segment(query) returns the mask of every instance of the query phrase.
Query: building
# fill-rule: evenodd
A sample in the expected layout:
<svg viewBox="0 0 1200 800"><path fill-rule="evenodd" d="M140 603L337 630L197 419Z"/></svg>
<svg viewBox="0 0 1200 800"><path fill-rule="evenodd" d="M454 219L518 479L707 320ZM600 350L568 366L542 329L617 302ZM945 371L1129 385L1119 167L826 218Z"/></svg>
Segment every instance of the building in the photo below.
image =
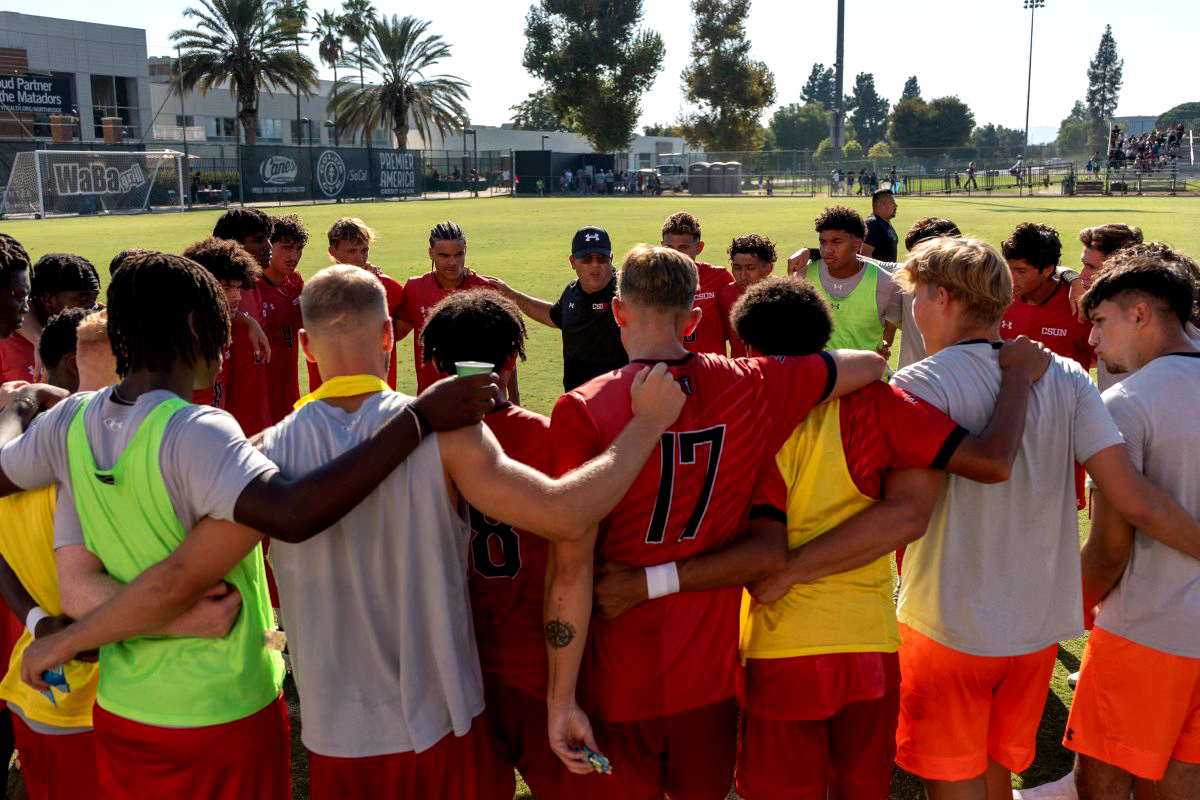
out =
<svg viewBox="0 0 1200 800"><path fill-rule="evenodd" d="M576 133L556 131L552 132L517 130L507 125L503 126L473 125L469 130L475 133L453 132L443 137L435 134L430 145L423 145L419 136L410 129L408 145L410 149L426 148L454 153L529 150L546 150L561 153L591 153L595 151L584 137ZM671 154L689 153L687 142L679 137L637 135L626 152L618 154L616 161L618 170L647 168L668 162Z"/></svg>

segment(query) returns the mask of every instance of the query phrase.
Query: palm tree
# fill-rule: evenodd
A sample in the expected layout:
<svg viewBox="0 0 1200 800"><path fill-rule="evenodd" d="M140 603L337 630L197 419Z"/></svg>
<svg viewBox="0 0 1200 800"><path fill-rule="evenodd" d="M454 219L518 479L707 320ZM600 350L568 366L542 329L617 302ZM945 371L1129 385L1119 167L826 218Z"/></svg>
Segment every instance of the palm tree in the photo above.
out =
<svg viewBox="0 0 1200 800"><path fill-rule="evenodd" d="M344 36L354 43L360 79L360 88L365 86L363 56L361 52L363 44L369 34L372 22L375 18L377 12L370 0L343 0L342 9L342 32ZM367 147L371 147L371 138L370 131L364 131L365 142Z"/></svg>
<svg viewBox="0 0 1200 800"><path fill-rule="evenodd" d="M298 86L308 94L315 87L317 73L312 61L292 49L294 36L272 11L271 0L199 0L201 6L184 9L184 16L196 18L196 28L176 30L170 37L183 50L177 88L186 91L197 87L202 95L213 87L227 83L238 104L238 118L247 144L256 144L259 88Z"/></svg>
<svg viewBox="0 0 1200 800"><path fill-rule="evenodd" d="M430 23L411 16L393 16L372 19L368 35L357 53L367 68L377 79L378 85L356 87L344 78L335 86L336 98L332 103L343 128L352 132L372 130L380 126L396 135L399 147L406 150L410 115L417 131L427 143L433 129L443 134L460 126L466 118L467 81L452 75L427 75L426 71L450 54L450 46L438 35L425 35Z"/></svg>
<svg viewBox="0 0 1200 800"><path fill-rule="evenodd" d="M309 9L307 0L275 0L274 13L294 40L296 53L300 55L300 40L302 35L308 32L304 30L308 20ZM296 99L296 143L300 145L303 135L301 120L301 87L297 84L295 95Z"/></svg>
<svg viewBox="0 0 1200 800"><path fill-rule="evenodd" d="M315 26L311 35L312 39L318 41L318 53L320 61L333 69L335 86L337 82L337 65L343 57L343 23L341 18L329 10L325 10L315 18ZM333 121L334 144L338 144L339 133L337 125L337 118L335 113ZM331 97L330 104L334 104L336 93Z"/></svg>

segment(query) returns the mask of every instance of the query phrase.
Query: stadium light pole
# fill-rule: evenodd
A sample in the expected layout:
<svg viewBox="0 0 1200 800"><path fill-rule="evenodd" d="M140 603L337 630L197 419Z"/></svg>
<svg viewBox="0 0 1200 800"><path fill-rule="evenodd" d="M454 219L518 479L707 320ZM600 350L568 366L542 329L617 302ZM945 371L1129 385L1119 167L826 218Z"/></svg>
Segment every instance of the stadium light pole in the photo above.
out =
<svg viewBox="0 0 1200 800"><path fill-rule="evenodd" d="M179 93L181 113L183 147L184 151L184 163L188 173L185 185L187 193L187 207L192 206L191 189L191 166L187 133L188 128L186 112L184 103L183 80L181 46L177 44L177 62L179 69L179 82L177 88ZM82 126L80 122L80 139L82 144Z"/></svg>
<svg viewBox="0 0 1200 800"><path fill-rule="evenodd" d="M316 200L314 188L314 166L312 160L312 152L313 126L311 118L305 117L301 117L298 121L299 123L297 131L298 135L303 137L304 125L308 125L308 154L310 179L309 184L310 194L312 198L312 203L315 204Z"/></svg>
<svg viewBox="0 0 1200 800"><path fill-rule="evenodd" d="M1028 156L1029 138L1029 126L1031 91L1034 24L1035 9L1045 7L1045 0L1024 0L1023 8L1030 10L1031 14L1030 42L1029 53L1029 63L1027 85L1027 103L1025 123L1023 155Z"/></svg>

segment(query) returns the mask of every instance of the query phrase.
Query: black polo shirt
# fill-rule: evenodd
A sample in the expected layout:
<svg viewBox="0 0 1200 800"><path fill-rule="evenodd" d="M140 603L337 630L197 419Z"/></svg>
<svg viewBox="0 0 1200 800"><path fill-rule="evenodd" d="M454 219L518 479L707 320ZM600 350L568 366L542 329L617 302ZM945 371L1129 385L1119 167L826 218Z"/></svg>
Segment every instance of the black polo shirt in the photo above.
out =
<svg viewBox="0 0 1200 800"><path fill-rule="evenodd" d="M895 262L897 254L898 236L891 223L872 214L866 220L867 235L864 242L871 245L874 249L870 257L875 260L887 262Z"/></svg>
<svg viewBox="0 0 1200 800"><path fill-rule="evenodd" d="M558 301L550 309L551 320L562 330L564 371L563 378L564 391L569 391L604 373L620 368L629 362L620 338L620 331L613 316L611 306L616 286L616 272L605 287L592 294L584 293L576 279L567 285Z"/></svg>

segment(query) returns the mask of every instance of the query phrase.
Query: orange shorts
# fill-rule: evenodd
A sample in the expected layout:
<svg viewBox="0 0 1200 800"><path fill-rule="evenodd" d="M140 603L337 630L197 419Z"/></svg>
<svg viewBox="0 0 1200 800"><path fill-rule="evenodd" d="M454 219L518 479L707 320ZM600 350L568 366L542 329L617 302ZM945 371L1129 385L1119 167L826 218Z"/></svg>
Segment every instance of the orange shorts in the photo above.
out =
<svg viewBox="0 0 1200 800"><path fill-rule="evenodd" d="M1009 657L981 657L953 650L901 624L900 662L902 675L896 763L907 771L929 780L956 781L971 779L985 772L989 759L1015 772L1026 770L1034 759L1037 731L1044 708L1058 645L1053 645L1033 653Z"/></svg>
<svg viewBox="0 0 1200 800"><path fill-rule="evenodd" d="M1200 764L1200 659L1186 658L1149 648L1095 627L1087 644L1063 743L1068 749L1113 765L1149 781L1161 779L1170 760Z"/></svg>

